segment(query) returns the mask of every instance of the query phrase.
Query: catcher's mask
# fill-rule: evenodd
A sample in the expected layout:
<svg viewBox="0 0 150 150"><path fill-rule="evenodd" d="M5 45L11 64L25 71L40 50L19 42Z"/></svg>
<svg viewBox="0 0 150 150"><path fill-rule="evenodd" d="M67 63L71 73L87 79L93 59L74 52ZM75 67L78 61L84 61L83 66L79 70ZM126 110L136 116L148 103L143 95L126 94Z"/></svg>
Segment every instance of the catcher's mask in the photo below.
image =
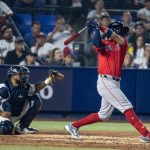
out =
<svg viewBox="0 0 150 150"><path fill-rule="evenodd" d="M113 30L113 32L114 32L119 35L123 35L121 36L126 35L127 35L127 34L129 30L129 28L124 26L122 22L114 22L112 23L107 27Z"/></svg>
<svg viewBox="0 0 150 150"><path fill-rule="evenodd" d="M10 67L8 71L8 75L7 73L8 78L12 78L10 77L17 75L19 76L19 80L16 80L16 82L20 85L24 85L28 82L29 78L29 76L30 72L28 68L24 66L15 65L11 67Z"/></svg>
<svg viewBox="0 0 150 150"><path fill-rule="evenodd" d="M13 131L14 127L13 123L7 118L0 116L0 135L11 135Z"/></svg>

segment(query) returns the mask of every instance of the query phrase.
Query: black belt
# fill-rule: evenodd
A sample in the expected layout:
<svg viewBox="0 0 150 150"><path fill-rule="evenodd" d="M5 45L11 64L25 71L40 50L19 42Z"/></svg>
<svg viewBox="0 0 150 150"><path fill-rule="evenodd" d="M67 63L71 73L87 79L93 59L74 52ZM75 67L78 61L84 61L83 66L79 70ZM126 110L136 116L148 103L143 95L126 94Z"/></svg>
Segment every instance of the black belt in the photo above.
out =
<svg viewBox="0 0 150 150"><path fill-rule="evenodd" d="M106 75L100 75L100 77L102 77L112 79L118 82L119 80L120 82L120 78L116 77L112 77L114 76L110 77Z"/></svg>

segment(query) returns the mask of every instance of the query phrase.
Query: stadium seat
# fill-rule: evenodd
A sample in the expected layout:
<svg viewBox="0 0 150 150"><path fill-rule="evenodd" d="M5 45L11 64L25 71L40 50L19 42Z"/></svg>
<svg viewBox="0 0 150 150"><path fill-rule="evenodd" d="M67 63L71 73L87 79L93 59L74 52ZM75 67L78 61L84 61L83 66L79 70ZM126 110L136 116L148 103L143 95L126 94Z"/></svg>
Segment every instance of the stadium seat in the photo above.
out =
<svg viewBox="0 0 150 150"><path fill-rule="evenodd" d="M36 22L40 22L42 26L47 25L55 25L56 21L56 16L52 15L40 14L34 16L34 21Z"/></svg>
<svg viewBox="0 0 150 150"><path fill-rule="evenodd" d="M112 17L115 21L121 21L122 17L123 16L117 15L116 15Z"/></svg>
<svg viewBox="0 0 150 150"><path fill-rule="evenodd" d="M14 22L15 20L16 24L21 25L32 25L32 16L30 14L20 13L16 13L14 16Z"/></svg>
<svg viewBox="0 0 150 150"><path fill-rule="evenodd" d="M23 36L27 35L26 34L31 32L31 26L27 25L19 25L18 27Z"/></svg>
<svg viewBox="0 0 150 150"><path fill-rule="evenodd" d="M42 26L42 32L46 33L47 34L50 32L52 32L55 26L53 25L49 25L47 26Z"/></svg>

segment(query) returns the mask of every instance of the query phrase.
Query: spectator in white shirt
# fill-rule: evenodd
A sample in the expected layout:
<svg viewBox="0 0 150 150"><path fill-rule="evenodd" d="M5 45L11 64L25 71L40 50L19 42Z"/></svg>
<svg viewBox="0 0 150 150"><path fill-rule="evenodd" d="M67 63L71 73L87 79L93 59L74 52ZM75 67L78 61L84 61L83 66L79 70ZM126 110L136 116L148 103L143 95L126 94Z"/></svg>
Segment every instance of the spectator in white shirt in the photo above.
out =
<svg viewBox="0 0 150 150"><path fill-rule="evenodd" d="M140 58L141 57L142 58L144 54L144 45L145 41L144 43L144 37L143 36L139 36L134 40L136 40L136 44L134 48L135 58Z"/></svg>
<svg viewBox="0 0 150 150"><path fill-rule="evenodd" d="M0 1L0 26L4 25L6 20L8 16L13 15L13 12L4 2Z"/></svg>
<svg viewBox="0 0 150 150"><path fill-rule="evenodd" d="M14 50L15 48L15 39L16 39L12 32L12 29L11 28L7 26L3 26L1 29L2 40L1 38L0 43L0 50L1 56L5 57L8 51Z"/></svg>
<svg viewBox="0 0 150 150"><path fill-rule="evenodd" d="M48 34L47 41L52 43L55 47L57 47L62 50L65 48L64 41L71 35L73 31L71 26L67 25L65 25L65 21L64 18L61 17L57 19L56 25L53 31L54 32L51 32ZM70 47L72 49L73 47L73 43L71 43L67 46Z"/></svg>
<svg viewBox="0 0 150 150"><path fill-rule="evenodd" d="M149 65L150 57L150 43L146 43L144 47L144 52L143 57L135 58L133 61L132 67L133 66L135 68L141 69L145 69L149 67L150 63Z"/></svg>
<svg viewBox="0 0 150 150"><path fill-rule="evenodd" d="M139 10L138 9L137 15L138 19L139 19L146 22L147 23L149 23L150 21L150 0L145 0L145 7Z"/></svg>
<svg viewBox="0 0 150 150"><path fill-rule="evenodd" d="M37 55L39 58L40 59L46 60L49 56L52 50L55 48L53 44L49 43L46 42L46 35L42 32L40 32L36 37L36 42L35 47L34 45L31 49L32 53L37 54Z"/></svg>
<svg viewBox="0 0 150 150"><path fill-rule="evenodd" d="M95 9L91 11L88 13L87 17L88 21L90 19L98 19L103 15L108 15L109 17L109 15L105 8L104 7L104 1L102 0L97 0L95 4Z"/></svg>

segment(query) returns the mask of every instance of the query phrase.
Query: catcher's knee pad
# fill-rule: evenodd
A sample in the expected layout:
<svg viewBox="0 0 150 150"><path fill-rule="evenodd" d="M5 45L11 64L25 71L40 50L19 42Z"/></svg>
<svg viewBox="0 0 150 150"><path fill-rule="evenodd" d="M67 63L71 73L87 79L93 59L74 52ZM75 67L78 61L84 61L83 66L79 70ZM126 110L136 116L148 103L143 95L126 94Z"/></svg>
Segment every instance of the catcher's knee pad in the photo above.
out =
<svg viewBox="0 0 150 150"><path fill-rule="evenodd" d="M0 135L11 135L13 131L14 127L14 124L7 118L0 116Z"/></svg>
<svg viewBox="0 0 150 150"><path fill-rule="evenodd" d="M42 103L40 97L37 95L33 95L35 96L31 96L29 99L30 103L30 108L36 110L40 110Z"/></svg>

